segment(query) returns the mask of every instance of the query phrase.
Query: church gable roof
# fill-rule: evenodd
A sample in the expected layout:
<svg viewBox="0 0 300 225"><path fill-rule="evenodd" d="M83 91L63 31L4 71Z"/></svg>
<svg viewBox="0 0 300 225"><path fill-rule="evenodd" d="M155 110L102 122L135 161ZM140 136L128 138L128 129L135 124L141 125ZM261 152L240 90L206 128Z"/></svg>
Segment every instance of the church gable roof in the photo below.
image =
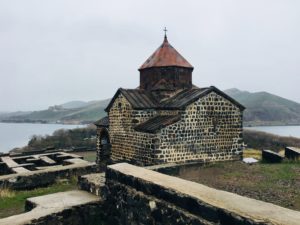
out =
<svg viewBox="0 0 300 225"><path fill-rule="evenodd" d="M231 103L235 105L241 110L242 110L242 111L246 109L247 108L240 103L225 93L214 86L210 86L208 91L205 95L209 94L210 92L214 92L231 102Z"/></svg>
<svg viewBox="0 0 300 225"><path fill-rule="evenodd" d="M222 91L213 86L209 86L211 87L203 88L196 88L184 90L183 91L161 103L162 107L168 108L171 109L184 109L184 108L198 99L203 97L212 92L215 92L226 99L234 104L242 110L246 109L245 108L245 107Z"/></svg>
<svg viewBox="0 0 300 225"><path fill-rule="evenodd" d="M154 96L150 92L140 89L124 89L120 88L115 95L105 110L108 111L112 105L115 99L122 93L123 95L129 102L134 109L152 109L171 110L184 109L184 108L198 99L205 96L210 93L214 91L215 92L234 104L242 110L246 108L235 100L220 90L213 86L205 88L196 88L188 89L184 90L173 96L161 102L157 101Z"/></svg>
<svg viewBox="0 0 300 225"><path fill-rule="evenodd" d="M149 109L156 108L157 104L154 99L149 93L142 89L127 89L119 88L118 90L106 108L105 111L108 112L116 98L121 94L126 98L134 109Z"/></svg>
<svg viewBox="0 0 300 225"><path fill-rule="evenodd" d="M137 131L149 133L154 133L163 128L177 122L181 119L181 116L179 115L158 115L136 126L134 129Z"/></svg>
<svg viewBox="0 0 300 225"><path fill-rule="evenodd" d="M162 107L174 109L179 109L183 108L194 101L202 95L200 94L206 93L204 92L208 90L208 88L195 88L191 89L187 89L182 91L170 98L162 102L161 105Z"/></svg>
<svg viewBox="0 0 300 225"><path fill-rule="evenodd" d="M193 66L179 53L178 53L174 47L170 45L168 41L166 35L161 46L149 57L139 69L140 70L148 68L157 67L162 67L173 66L189 68L193 69Z"/></svg>
<svg viewBox="0 0 300 225"><path fill-rule="evenodd" d="M109 127L109 117L107 116L104 117L94 123L96 126L101 127Z"/></svg>

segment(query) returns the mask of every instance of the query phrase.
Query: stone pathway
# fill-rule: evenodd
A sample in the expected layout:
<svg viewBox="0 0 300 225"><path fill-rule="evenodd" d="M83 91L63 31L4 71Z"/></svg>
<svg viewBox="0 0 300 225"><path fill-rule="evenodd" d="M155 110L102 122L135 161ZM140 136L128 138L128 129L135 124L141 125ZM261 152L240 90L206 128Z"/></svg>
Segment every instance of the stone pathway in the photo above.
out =
<svg viewBox="0 0 300 225"><path fill-rule="evenodd" d="M67 192L61 192L53 194L42 196L31 198L29 198L27 204L37 206L30 211L22 214L21 214L5 218L0 220L0 225L17 225L30 224L33 220L37 220L43 217L62 212L76 206L99 202L100 198L92 194L90 194L84 191L69 191Z"/></svg>

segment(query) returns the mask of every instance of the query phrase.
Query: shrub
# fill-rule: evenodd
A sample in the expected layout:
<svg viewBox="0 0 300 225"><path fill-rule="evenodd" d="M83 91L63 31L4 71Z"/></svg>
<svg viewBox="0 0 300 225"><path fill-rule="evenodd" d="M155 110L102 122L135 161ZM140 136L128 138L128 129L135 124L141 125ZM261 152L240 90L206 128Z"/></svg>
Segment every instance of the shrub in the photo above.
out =
<svg viewBox="0 0 300 225"><path fill-rule="evenodd" d="M247 145L249 148L258 149L268 149L273 150L278 152L288 146L300 147L300 140L299 138L291 137L286 137L270 134L265 132L248 130L244 130L244 141Z"/></svg>

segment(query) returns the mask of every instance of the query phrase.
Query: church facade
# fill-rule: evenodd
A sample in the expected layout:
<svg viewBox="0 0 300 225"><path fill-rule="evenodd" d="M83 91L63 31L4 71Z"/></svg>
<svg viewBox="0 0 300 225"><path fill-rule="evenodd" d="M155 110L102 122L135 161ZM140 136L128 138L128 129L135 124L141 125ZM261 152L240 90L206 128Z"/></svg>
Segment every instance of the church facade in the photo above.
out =
<svg viewBox="0 0 300 225"><path fill-rule="evenodd" d="M172 47L165 36L162 44L146 61L139 69L140 75L140 86L135 89L118 89L106 109L108 116L96 122L97 130L97 162L101 162L109 159L113 161L125 161L141 165L151 165L165 163L180 163L198 161L202 162L232 160L240 159L244 145L243 140L243 112L245 108L239 103L214 86L200 88L192 84L193 66Z"/></svg>

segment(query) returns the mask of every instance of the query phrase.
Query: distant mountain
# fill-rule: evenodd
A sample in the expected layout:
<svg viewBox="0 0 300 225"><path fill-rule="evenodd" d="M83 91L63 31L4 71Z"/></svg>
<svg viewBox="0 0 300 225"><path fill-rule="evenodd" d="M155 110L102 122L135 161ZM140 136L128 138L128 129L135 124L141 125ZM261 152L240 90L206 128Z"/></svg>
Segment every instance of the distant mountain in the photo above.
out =
<svg viewBox="0 0 300 225"><path fill-rule="evenodd" d="M13 122L44 123L66 123L70 124L87 123L91 123L97 120L106 115L104 111L105 107L108 105L110 99L104 100L87 102L75 101L65 103L60 105L50 106L47 110L35 111L25 114L9 113L11 114L3 118L0 114L0 120L3 122Z"/></svg>
<svg viewBox="0 0 300 225"><path fill-rule="evenodd" d="M253 93L246 91L242 91L235 88L232 89L225 90L225 94L226 93L238 101L246 107L244 114L244 125L250 125L254 126L259 125L300 125L300 104L296 102L265 92L257 92Z"/></svg>
<svg viewBox="0 0 300 225"><path fill-rule="evenodd" d="M18 111L16 112L0 112L0 121L4 119L5 119L9 118L13 116L22 116L27 115L31 113L31 111Z"/></svg>
<svg viewBox="0 0 300 225"><path fill-rule="evenodd" d="M234 88L224 91L229 95L238 101L246 107L244 114L244 126L270 125L300 125L300 104L284 98L265 92L257 92L253 93L246 91L242 91ZM111 99L104 100L87 102L81 101L72 101L59 105L51 106L46 110L30 112L24 112L4 113L0 114L0 121L7 122L15 122L58 123L89 123L94 122L107 114L103 111Z"/></svg>
<svg viewBox="0 0 300 225"><path fill-rule="evenodd" d="M59 105L62 107L66 109L73 109L86 107L86 106L90 104L88 102L80 101L72 101Z"/></svg>

